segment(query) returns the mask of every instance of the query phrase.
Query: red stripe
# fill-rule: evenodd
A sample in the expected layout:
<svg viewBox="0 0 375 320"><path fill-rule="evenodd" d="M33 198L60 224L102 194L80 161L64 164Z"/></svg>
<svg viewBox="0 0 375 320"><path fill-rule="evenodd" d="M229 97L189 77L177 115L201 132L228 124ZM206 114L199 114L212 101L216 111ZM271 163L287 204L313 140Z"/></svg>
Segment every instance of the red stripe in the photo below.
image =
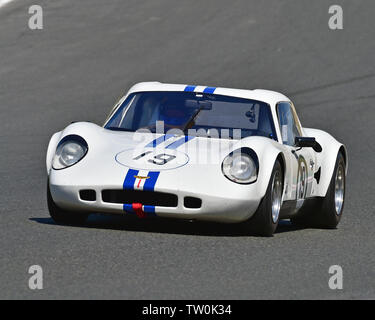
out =
<svg viewBox="0 0 375 320"><path fill-rule="evenodd" d="M140 203L133 203L132 206L133 209L136 214L139 218L144 218L146 217L146 213L143 210L143 205Z"/></svg>

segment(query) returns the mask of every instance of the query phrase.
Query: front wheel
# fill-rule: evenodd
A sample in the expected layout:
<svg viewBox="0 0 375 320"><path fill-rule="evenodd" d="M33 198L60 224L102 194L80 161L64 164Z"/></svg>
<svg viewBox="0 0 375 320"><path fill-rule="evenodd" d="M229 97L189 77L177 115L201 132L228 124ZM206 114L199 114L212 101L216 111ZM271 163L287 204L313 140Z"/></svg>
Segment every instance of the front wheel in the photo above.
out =
<svg viewBox="0 0 375 320"><path fill-rule="evenodd" d="M86 221L88 217L88 213L77 212L73 212L60 209L53 200L50 190L49 181L47 181L47 199L48 209L51 217L56 223L61 224L74 225L78 225L82 224Z"/></svg>
<svg viewBox="0 0 375 320"><path fill-rule="evenodd" d="M274 166L266 193L261 202L257 210L253 216L243 224L247 231L248 230L253 234L261 236L272 236L276 229L279 221L279 216L282 203L283 183L283 173L281 165L279 161L276 161Z"/></svg>

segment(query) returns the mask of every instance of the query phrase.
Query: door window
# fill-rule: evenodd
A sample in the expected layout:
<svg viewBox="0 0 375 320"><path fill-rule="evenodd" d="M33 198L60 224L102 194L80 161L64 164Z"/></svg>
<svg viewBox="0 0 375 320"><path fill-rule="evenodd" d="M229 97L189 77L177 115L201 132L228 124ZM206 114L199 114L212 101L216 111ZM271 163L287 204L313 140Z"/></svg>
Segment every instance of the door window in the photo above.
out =
<svg viewBox="0 0 375 320"><path fill-rule="evenodd" d="M281 102L277 104L277 111L281 134L283 143L287 145L293 146L295 143L295 137L302 135L298 127L297 122L290 103L288 102Z"/></svg>

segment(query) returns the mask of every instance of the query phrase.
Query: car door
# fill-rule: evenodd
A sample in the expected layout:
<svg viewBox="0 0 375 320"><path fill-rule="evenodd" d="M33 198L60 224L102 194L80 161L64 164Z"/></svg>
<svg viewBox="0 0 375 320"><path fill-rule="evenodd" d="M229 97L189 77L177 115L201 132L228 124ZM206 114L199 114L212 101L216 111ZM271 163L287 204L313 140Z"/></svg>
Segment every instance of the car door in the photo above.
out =
<svg viewBox="0 0 375 320"><path fill-rule="evenodd" d="M291 199L294 199L298 201L302 204L303 200L311 196L314 170L314 151L310 148L295 148L295 137L304 135L298 118L292 103L288 102L279 102L276 107L282 141L283 144L291 154L290 158L291 160L291 175L289 181L291 181Z"/></svg>

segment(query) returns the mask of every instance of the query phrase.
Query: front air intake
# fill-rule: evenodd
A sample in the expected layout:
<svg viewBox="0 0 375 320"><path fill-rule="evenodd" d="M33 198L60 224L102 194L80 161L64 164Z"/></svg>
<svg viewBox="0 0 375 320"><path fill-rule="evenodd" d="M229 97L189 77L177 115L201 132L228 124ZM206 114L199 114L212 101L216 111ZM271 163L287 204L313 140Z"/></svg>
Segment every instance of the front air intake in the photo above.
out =
<svg viewBox="0 0 375 320"><path fill-rule="evenodd" d="M200 198L192 197L185 197L184 200L184 207L189 208L196 209L200 208L202 204L202 200Z"/></svg>
<svg viewBox="0 0 375 320"><path fill-rule="evenodd" d="M86 201L96 201L96 194L95 190L87 189L83 190L81 190L79 191L80 199Z"/></svg>
<svg viewBox="0 0 375 320"><path fill-rule="evenodd" d="M102 190L102 198L103 202L125 204L140 203L143 205L148 205L164 207L177 207L178 203L178 199L177 195L168 193L157 192L149 191L125 190Z"/></svg>

